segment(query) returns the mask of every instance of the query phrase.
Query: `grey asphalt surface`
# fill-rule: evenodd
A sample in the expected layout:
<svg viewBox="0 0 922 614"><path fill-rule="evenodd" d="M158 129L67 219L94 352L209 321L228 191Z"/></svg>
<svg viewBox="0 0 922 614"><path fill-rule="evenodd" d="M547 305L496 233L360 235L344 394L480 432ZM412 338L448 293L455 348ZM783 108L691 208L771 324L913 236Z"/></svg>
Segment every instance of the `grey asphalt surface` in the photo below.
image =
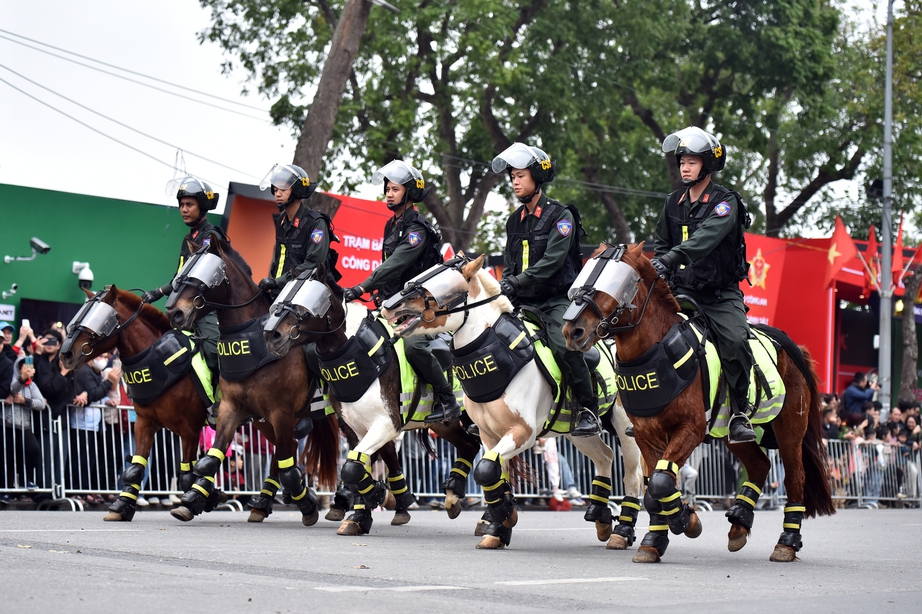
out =
<svg viewBox="0 0 922 614"><path fill-rule="evenodd" d="M464 512L453 522L442 511L416 510L408 526L390 526L391 512L377 512L371 534L355 538L335 535L338 524L321 519L314 527L302 527L299 514L284 507L261 524L248 524L246 512L214 512L184 524L161 511L143 511L130 523L103 523L101 512L0 511L0 611L9 613L58 612L298 612L322 610L339 612L550 611L594 611L807 612L919 612L922 606L919 578L922 559L922 510L841 510L834 517L805 520L802 560L786 564L768 562L783 521L781 511L756 511L754 533L744 550L731 554L726 547L727 522L721 511L700 513L705 532L696 540L673 536L663 563L648 565L631 563L636 546L626 551L607 551L580 512L521 512L510 547L501 551L476 551L473 528L481 512ZM645 530L648 518L642 513L640 527Z"/></svg>

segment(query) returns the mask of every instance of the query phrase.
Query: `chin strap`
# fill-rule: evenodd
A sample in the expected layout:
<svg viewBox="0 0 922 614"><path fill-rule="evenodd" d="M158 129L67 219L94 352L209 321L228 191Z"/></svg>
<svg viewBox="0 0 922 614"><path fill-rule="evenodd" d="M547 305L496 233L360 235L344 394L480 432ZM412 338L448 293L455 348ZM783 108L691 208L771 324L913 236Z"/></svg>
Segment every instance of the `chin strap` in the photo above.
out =
<svg viewBox="0 0 922 614"><path fill-rule="evenodd" d="M543 187L543 183L541 184L536 184L536 189L531 195L523 197L517 197L520 202L524 204L528 204L535 196L541 192L541 188Z"/></svg>

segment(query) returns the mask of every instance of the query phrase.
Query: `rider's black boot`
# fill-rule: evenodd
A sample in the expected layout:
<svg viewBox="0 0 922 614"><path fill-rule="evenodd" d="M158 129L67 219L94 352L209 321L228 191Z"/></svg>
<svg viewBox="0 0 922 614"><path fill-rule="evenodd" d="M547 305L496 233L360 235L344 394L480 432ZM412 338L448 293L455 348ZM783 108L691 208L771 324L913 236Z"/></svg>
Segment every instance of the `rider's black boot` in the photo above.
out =
<svg viewBox="0 0 922 614"><path fill-rule="evenodd" d="M728 439L729 443L746 443L756 441L756 436L749 419L748 415L754 409L745 398L731 394L731 409L733 413L728 426Z"/></svg>
<svg viewBox="0 0 922 614"><path fill-rule="evenodd" d="M570 433L571 436L580 437L590 437L600 434L601 430L601 425L599 419L592 409L587 408L579 412L573 427Z"/></svg>
<svg viewBox="0 0 922 614"><path fill-rule="evenodd" d="M425 419L425 423L451 422L461 417L461 408L450 385L446 384L445 386L434 391L434 396L433 411Z"/></svg>

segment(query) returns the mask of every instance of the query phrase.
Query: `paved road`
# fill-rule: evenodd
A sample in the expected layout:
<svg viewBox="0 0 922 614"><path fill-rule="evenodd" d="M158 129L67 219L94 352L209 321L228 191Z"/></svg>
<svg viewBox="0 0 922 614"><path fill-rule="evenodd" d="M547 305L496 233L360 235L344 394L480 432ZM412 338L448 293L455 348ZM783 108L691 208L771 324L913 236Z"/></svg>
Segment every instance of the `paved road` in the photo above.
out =
<svg viewBox="0 0 922 614"><path fill-rule="evenodd" d="M578 512L522 512L509 549L502 551L477 551L472 529L480 513L466 512L452 522L440 511L417 510L408 526L391 527L389 511L378 513L370 536L337 537L337 524L322 520L310 529L300 524L300 515L284 510L274 513L263 525L247 524L245 513L215 512L183 525L164 512L144 511L130 524L103 523L101 513L12 511L0 512L0 612L21 614L55 611L86 612L250 612L264 614L323 610L332 612L453 611L594 611L733 612L918 612L922 598L919 579L922 559L922 510L845 510L831 518L805 521L802 560L785 565L767 561L781 528L781 512L757 511L754 535L742 552L726 551L727 523L722 512L701 513L705 533L695 541L673 537L663 564L632 564L632 552L607 551Z"/></svg>

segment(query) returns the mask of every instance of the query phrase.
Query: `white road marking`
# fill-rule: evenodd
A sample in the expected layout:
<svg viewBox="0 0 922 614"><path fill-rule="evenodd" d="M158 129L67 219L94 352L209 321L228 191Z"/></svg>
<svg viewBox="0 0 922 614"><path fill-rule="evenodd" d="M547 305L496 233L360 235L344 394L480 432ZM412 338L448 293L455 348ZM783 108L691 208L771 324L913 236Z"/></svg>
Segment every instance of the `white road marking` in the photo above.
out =
<svg viewBox="0 0 922 614"><path fill-rule="evenodd" d="M315 587L315 590L330 592L356 592L379 591L406 592L416 592L442 590L469 590L465 587L453 586L420 585L422 586L388 587L343 586Z"/></svg>
<svg viewBox="0 0 922 614"><path fill-rule="evenodd" d="M0 529L0 533L16 533L33 532L37 533L50 532L69 532L67 533L80 532L141 532L141 529Z"/></svg>
<svg viewBox="0 0 922 614"><path fill-rule="evenodd" d="M637 581L645 581L649 579L645 577L605 577L601 578L580 578L558 579L529 580L521 581L499 581L494 583L497 584L513 586L547 585L545 584L566 584L589 583L614 582Z"/></svg>

